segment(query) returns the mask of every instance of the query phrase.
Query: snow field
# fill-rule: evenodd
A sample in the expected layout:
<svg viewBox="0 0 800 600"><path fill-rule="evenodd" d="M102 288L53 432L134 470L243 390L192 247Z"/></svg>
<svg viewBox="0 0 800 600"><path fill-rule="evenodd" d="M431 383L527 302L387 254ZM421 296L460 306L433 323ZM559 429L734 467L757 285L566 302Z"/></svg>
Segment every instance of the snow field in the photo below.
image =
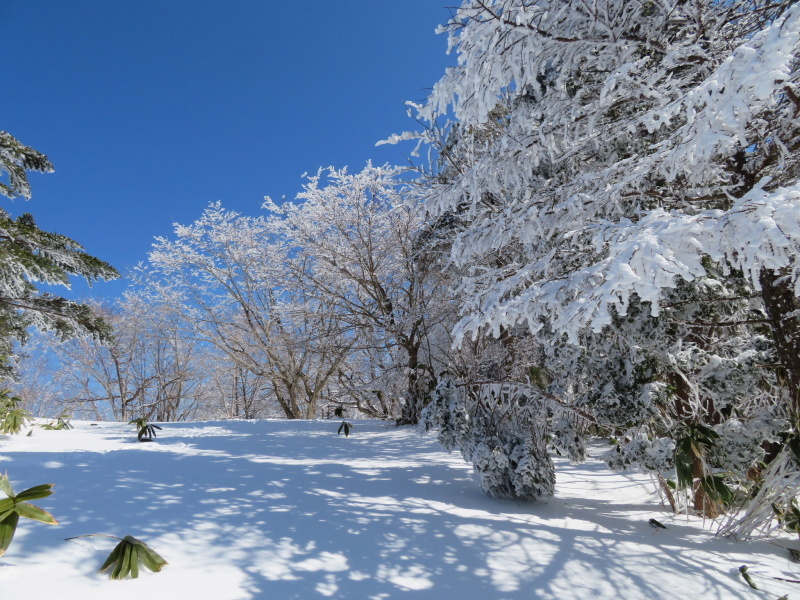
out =
<svg viewBox="0 0 800 600"><path fill-rule="evenodd" d="M0 600L55 594L64 599L101 600L206 598L220 600L345 598L373 600L467 598L479 600L546 599L709 599L800 597L800 586L770 578L799 579L785 549L766 542L741 542L713 537L711 524L672 515L661 505L645 475L611 473L596 459L579 466L557 461L557 496L547 503L520 503L486 498L472 479L471 469L458 455L441 452L433 436L421 436L412 428L394 428L378 421L356 421L351 437L336 436L337 421L272 421L168 423L154 443L136 443L134 427L118 423L76 422L74 431L46 431L34 427L32 436L0 437L0 467L18 490L41 483L55 483L55 495L35 503L53 513L61 524L51 527L23 520L8 553L0 559ZM113 581L95 572L116 542L104 538L63 539L89 533L132 535L148 543L170 563L160 574L143 573L138 580ZM745 563L762 591L752 590L741 578L737 568ZM669 527L655 532L647 523L652 516Z"/></svg>

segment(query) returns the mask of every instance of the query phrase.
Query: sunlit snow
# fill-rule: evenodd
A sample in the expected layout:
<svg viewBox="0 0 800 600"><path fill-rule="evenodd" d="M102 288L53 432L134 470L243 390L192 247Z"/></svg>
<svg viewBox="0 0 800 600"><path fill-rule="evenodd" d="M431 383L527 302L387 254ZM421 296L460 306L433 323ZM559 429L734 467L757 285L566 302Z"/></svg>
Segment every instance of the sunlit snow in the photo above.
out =
<svg viewBox="0 0 800 600"><path fill-rule="evenodd" d="M494 500L482 494L462 458L440 451L434 438L376 421L356 422L351 437L336 436L336 421L231 421L167 424L154 443L136 443L133 425L80 422L70 431L33 430L32 436L0 436L0 470L7 471L17 490L42 483L56 483L54 496L35 502L53 513L61 524L53 527L23 520L8 553L0 559L0 599L51 597L86 600L186 598L219 600L344 598L361 599L559 599L773 598L800 593L797 585L772 578L798 579L798 567L790 562L786 550L768 542L740 542L713 536L713 524L671 514L653 492L647 475L612 473L598 460L575 466L557 460L557 496L545 504ZM143 573L137 580L113 581L96 572L115 542L101 538L64 539L88 533L132 535L147 542L170 562L160 574ZM737 571L745 563L763 593L750 589ZM669 529L654 531L647 523L654 516Z"/></svg>

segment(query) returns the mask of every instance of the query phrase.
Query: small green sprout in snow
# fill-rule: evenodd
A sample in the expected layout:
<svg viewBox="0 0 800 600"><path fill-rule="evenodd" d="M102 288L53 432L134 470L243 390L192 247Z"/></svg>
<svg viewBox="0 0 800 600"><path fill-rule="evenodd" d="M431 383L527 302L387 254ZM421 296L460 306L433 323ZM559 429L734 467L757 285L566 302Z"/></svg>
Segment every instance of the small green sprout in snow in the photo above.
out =
<svg viewBox="0 0 800 600"><path fill-rule="evenodd" d="M43 424L39 427L46 430L68 430L74 428L69 420L71 418L65 413L58 417L55 423L51 423Z"/></svg>
<svg viewBox="0 0 800 600"><path fill-rule="evenodd" d="M107 537L120 540L100 568L99 573L109 572L111 579L121 580L129 577L134 579L139 577L140 566L157 573L168 564L166 560L146 544L140 540L131 536L120 537L101 534L88 534L66 539L70 540L85 537Z"/></svg>
<svg viewBox="0 0 800 600"><path fill-rule="evenodd" d="M745 564L739 567L739 571L744 579L748 584L752 588L757 590L759 589L754 582L748 572L748 568Z"/></svg>
<svg viewBox="0 0 800 600"><path fill-rule="evenodd" d="M128 424L135 424L138 430L137 439L141 442L147 442L152 441L152 439L156 437L156 430L162 430L160 426L149 423L145 417L132 420Z"/></svg>

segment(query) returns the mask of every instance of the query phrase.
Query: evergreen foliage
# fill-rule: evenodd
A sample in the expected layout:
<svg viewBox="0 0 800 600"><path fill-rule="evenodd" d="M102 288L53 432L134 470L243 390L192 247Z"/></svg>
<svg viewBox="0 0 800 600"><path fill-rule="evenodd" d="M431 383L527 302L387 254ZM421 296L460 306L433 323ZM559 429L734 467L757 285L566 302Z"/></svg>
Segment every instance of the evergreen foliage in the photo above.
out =
<svg viewBox="0 0 800 600"><path fill-rule="evenodd" d="M117 271L108 264L86 253L81 245L65 236L40 230L30 212L14 218L4 209L0 207L0 353L11 357L13 341L26 341L28 327L55 331L63 338L83 334L103 335L107 333L105 325L87 306L37 289L36 284L69 286L69 276L80 276L91 284L100 279L110 280L118 277ZM9 198L21 197L27 199L31 193L26 171L52 172L53 167L45 155L22 144L6 132L0 132L0 176L6 173L8 181L0 184L0 193ZM5 373L9 374L10 366L5 364Z"/></svg>
<svg viewBox="0 0 800 600"><path fill-rule="evenodd" d="M482 489L489 495L496 497L535 500L552 496L555 490L555 470L548 446L555 452L564 454L573 462L582 462L587 457L583 438L573 425L576 415L553 401L532 385L499 384L459 385L447 375L441 377L432 399L422 412L419 426L422 431L436 430L439 442L447 451L459 450L466 461L472 463Z"/></svg>
<svg viewBox="0 0 800 600"><path fill-rule="evenodd" d="M608 0L588 4L575 0L465 0L443 28L460 60L435 86L426 104L412 106L425 131L394 136L391 142L414 138L432 145L439 153L439 170L427 179L426 208L441 230L458 278L455 288L463 316L453 333L461 345L491 335L509 347L517 337L533 348L530 382L574 415L588 415L595 430L610 432L617 441L607 459L612 468L642 467L662 477L676 467L680 495L706 516L717 516L734 497L732 486L755 490L752 477L765 460L777 461L775 445L795 434L800 398L800 292L799 133L800 4L792 0L745 2L639 2ZM770 509L768 499L796 494L784 484L792 463L784 459L761 483L758 514ZM436 401L442 444L451 447L463 408ZM486 431L480 440L492 453L480 452L482 468L506 470L494 432ZM491 397L491 384L484 384L477 397ZM527 423L519 422L509 428L527 433ZM563 439L556 422L548 436ZM503 411L503 402L495 401L492 410Z"/></svg>

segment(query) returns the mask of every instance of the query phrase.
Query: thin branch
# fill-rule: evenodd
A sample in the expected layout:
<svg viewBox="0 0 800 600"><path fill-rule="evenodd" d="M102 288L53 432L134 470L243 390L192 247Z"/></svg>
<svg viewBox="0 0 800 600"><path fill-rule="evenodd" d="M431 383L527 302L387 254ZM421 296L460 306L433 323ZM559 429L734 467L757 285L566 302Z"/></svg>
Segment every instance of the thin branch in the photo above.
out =
<svg viewBox="0 0 800 600"><path fill-rule="evenodd" d="M751 319L738 321L716 322L699 322L687 321L676 319L671 319L672 321L692 326L715 327L723 327L744 325L753 324L764 324L772 322L768 319Z"/></svg>
<svg viewBox="0 0 800 600"><path fill-rule="evenodd" d="M495 381L487 380L485 381L478 381L456 384L456 387L465 387L487 385L497 384L502 385L506 385L525 386L532 390L537 394L552 401L584 418L594 424L598 424L596 420L593 416L586 412L569 404L567 401L547 393L538 388L532 386L528 384L510 381Z"/></svg>

